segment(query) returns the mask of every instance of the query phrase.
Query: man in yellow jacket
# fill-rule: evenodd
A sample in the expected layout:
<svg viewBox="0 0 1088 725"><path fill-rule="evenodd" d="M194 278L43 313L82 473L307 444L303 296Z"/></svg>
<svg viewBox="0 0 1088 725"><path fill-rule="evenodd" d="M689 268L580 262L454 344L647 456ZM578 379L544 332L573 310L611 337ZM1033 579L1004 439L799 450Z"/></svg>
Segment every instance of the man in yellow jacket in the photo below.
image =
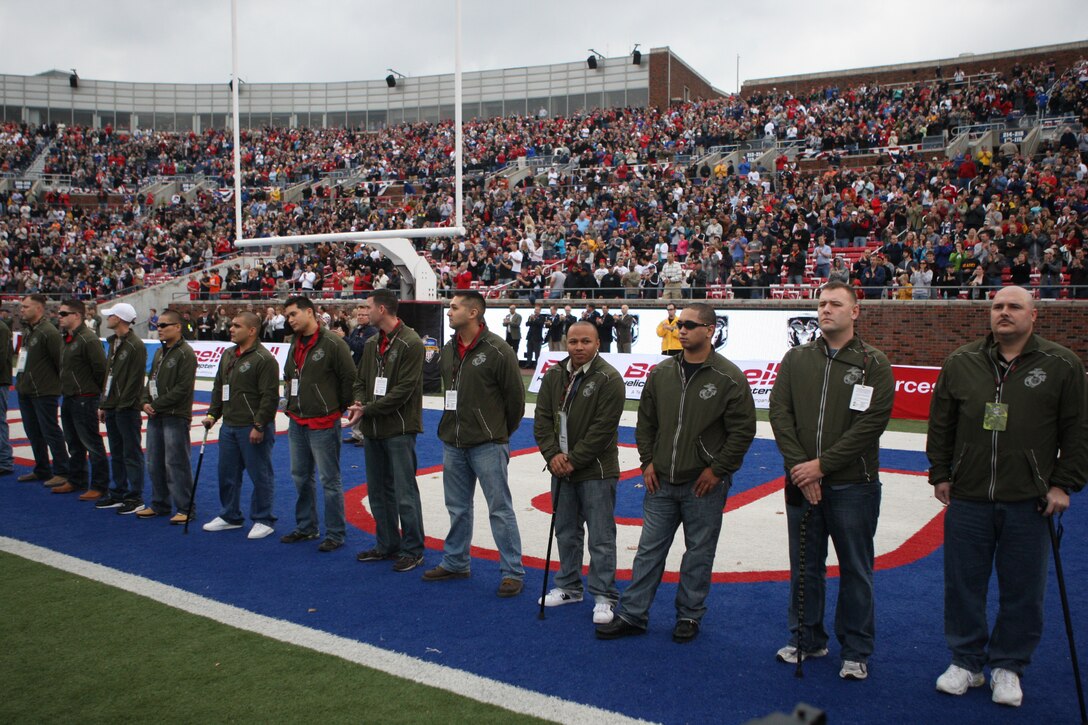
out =
<svg viewBox="0 0 1088 725"><path fill-rule="evenodd" d="M682 352L682 348L679 339L679 321L676 314L676 308L674 304L670 303L667 307L667 318L659 323L657 327L657 335L662 339L662 354L666 355L675 356Z"/></svg>

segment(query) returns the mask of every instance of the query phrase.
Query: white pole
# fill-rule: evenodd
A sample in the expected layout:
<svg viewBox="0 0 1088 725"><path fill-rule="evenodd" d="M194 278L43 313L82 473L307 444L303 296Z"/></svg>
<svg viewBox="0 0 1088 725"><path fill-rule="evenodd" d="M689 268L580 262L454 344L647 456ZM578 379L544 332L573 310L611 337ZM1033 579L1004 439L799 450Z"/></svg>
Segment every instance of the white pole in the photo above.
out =
<svg viewBox="0 0 1088 725"><path fill-rule="evenodd" d="M233 113L233 158L234 180L234 204L236 233L235 237L236 245L243 237L241 185L240 152L240 124L239 101L240 81L238 75L237 9L237 0L231 0L232 65L232 80L231 84Z"/></svg>
<svg viewBox="0 0 1088 725"><path fill-rule="evenodd" d="M455 74L454 83L455 105L455 185L456 227L460 229L464 228L463 215L463 140L462 65L462 0L456 0L455 43Z"/></svg>
<svg viewBox="0 0 1088 725"><path fill-rule="evenodd" d="M326 242L345 242L400 238L431 238L464 236L466 232L465 228L451 227L431 227L433 228L363 231L323 234L312 234L257 238L241 239L234 245L239 248L307 244Z"/></svg>

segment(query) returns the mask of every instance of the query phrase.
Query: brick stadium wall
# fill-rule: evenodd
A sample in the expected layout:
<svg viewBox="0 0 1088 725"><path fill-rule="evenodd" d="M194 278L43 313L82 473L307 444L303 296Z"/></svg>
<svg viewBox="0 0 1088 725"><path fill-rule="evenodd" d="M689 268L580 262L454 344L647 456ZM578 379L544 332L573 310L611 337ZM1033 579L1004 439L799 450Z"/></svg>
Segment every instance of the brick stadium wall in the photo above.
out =
<svg viewBox="0 0 1088 725"><path fill-rule="evenodd" d="M936 67L942 67L943 80L950 81L957 68L961 68L968 75L994 71L1007 74L1017 62L1025 67L1047 61L1054 63L1060 72L1082 58L1088 58L1088 44L1080 43L1076 47L1059 50L1037 49L1028 49L997 58L984 56L937 60L920 64L884 67L880 69L862 69L824 74L814 74L783 81L757 79L743 82L741 96L746 97L757 91L767 92L775 88L779 91L789 91L795 94L803 94L835 85L841 89L869 83L888 84L904 82L930 81L934 79Z"/></svg>
<svg viewBox="0 0 1088 725"><path fill-rule="evenodd" d="M867 342L882 350L895 365L939 366L947 355L960 346L987 334L989 330L988 302L938 301L889 301L862 303L862 312L858 325L858 334ZM1039 334L1072 350L1088 365L1088 302L1053 301L1038 305L1039 312L1036 329ZM718 309L816 309L816 301L808 300L765 301L716 303ZM191 309L194 318L207 306L224 306L232 314L237 310L248 309L251 305L234 302L182 302L171 305L178 310ZM315 299L315 304L350 309L359 303L354 300L339 301ZM664 307L664 301L629 301L631 308ZM492 300L488 306L504 307L507 301ZM260 305L261 310L269 304L263 301Z"/></svg>
<svg viewBox="0 0 1088 725"><path fill-rule="evenodd" d="M718 92L683 61L675 56L666 48L652 50L648 55L649 63L649 106L660 108L667 108L670 101L670 83L671 85L671 98L683 98L684 85L688 87L690 100L718 98L722 95Z"/></svg>

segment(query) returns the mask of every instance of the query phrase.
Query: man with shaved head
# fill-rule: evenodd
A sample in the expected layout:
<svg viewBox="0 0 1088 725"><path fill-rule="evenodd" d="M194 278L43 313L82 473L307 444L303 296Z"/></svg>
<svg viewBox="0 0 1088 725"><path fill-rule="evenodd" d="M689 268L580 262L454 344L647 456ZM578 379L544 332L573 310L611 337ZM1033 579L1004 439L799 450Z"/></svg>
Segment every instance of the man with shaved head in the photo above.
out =
<svg viewBox="0 0 1088 725"><path fill-rule="evenodd" d="M223 353L213 385L211 404L202 425L210 429L219 418L223 420L219 440L219 481L221 510L218 516L203 526L204 530L214 532L241 528L244 521L240 506L243 469L248 472L254 488L250 508L250 518L253 524L247 538L258 539L271 535L276 519L273 512L274 477L271 458L275 435L275 418L279 396L279 367L275 358L258 340L261 322L253 312L239 312L233 319L229 329L233 346Z"/></svg>
<svg viewBox="0 0 1088 725"><path fill-rule="evenodd" d="M1073 352L1033 333L1037 313L1030 293L1016 286L1001 288L991 302L989 336L953 351L944 364L932 399L927 446L934 496L948 507L944 522L945 550L945 632L952 663L936 682L938 691L957 696L985 683L983 667L991 667L992 700L998 704L1016 707L1023 701L1020 679L1041 636L1050 544L1046 518L1069 508L1069 493L1081 490L1088 475L1088 415L1084 365ZM987 630L987 591L994 566L998 572L999 606L993 631Z"/></svg>
<svg viewBox="0 0 1088 725"><path fill-rule="evenodd" d="M618 452L618 428L625 401L625 386L622 376L599 355L600 342L597 325L586 320L571 325L567 335L568 358L550 368L543 377L535 411L534 436L551 474L553 505L560 564L553 589L544 596L543 605L552 607L582 601L583 522L588 530L590 561L587 583L590 595L594 598L593 623L606 624L612 621L614 607L619 595L615 582L616 552L615 498L619 473Z"/></svg>

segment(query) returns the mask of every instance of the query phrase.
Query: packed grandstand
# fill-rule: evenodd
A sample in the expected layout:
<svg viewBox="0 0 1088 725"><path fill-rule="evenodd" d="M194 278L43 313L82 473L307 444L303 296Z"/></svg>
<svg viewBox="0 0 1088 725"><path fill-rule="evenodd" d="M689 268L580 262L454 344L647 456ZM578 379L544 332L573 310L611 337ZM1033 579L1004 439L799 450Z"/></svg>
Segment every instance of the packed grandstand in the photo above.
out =
<svg viewBox="0 0 1088 725"><path fill-rule="evenodd" d="M907 83L823 88L805 93L766 91L676 103L667 108L605 108L562 116L539 114L465 120L465 238L415 240L438 274L440 293L475 287L508 298L655 298L679 270L685 296L720 298L801 297L827 277L849 280L868 298L982 297L1003 283L1030 286L1040 298L1088 298L1085 254L1088 235L1088 59L1061 67L1049 61L966 77L961 73ZM260 299L300 290L330 298L362 297L377 287L401 288L396 267L364 244L278 248L259 256L234 251L232 137L222 129L183 133L9 123L0 127L1 293L106 298L195 271L192 299ZM240 133L245 237L259 237L449 225L454 212L452 123L420 122L367 131L338 128L249 128ZM199 273L224 259L232 262L221 272Z"/></svg>

